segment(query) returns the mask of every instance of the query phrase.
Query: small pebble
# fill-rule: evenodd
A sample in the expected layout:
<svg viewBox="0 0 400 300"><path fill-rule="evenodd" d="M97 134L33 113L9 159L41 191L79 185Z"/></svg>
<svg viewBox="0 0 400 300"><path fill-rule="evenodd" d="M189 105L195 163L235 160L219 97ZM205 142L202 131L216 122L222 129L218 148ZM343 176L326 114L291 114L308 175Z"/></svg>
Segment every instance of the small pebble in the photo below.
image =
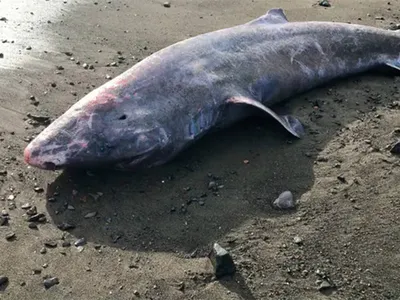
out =
<svg viewBox="0 0 400 300"><path fill-rule="evenodd" d="M13 240L16 236L14 232L10 232L8 233L7 233L5 237L6 239L6 240L10 241Z"/></svg>
<svg viewBox="0 0 400 300"><path fill-rule="evenodd" d="M47 253L47 249L44 247L40 249L40 254L46 254Z"/></svg>
<svg viewBox="0 0 400 300"><path fill-rule="evenodd" d="M33 215L28 218L28 222L37 222L43 217L45 217L45 215L41 213Z"/></svg>
<svg viewBox="0 0 400 300"><path fill-rule="evenodd" d="M208 185L208 189L213 189L217 188L217 185L215 181L210 181Z"/></svg>
<svg viewBox="0 0 400 300"><path fill-rule="evenodd" d="M62 243L62 247L67 248L65 247L70 247L71 245L72 244L68 241L63 241Z"/></svg>
<svg viewBox="0 0 400 300"><path fill-rule="evenodd" d="M37 214L37 210L36 206L33 206L29 208L26 213L27 215L32 216Z"/></svg>
<svg viewBox="0 0 400 300"><path fill-rule="evenodd" d="M4 284L8 283L9 280L8 277L0 275L0 286L4 285Z"/></svg>
<svg viewBox="0 0 400 300"><path fill-rule="evenodd" d="M85 219L86 217L86 219L95 217L97 214L97 212L91 212L87 213L84 217Z"/></svg>
<svg viewBox="0 0 400 300"><path fill-rule="evenodd" d="M83 246L85 243L86 245L86 241L85 238L82 238L78 239L77 242L76 240L74 244L76 247Z"/></svg>
<svg viewBox="0 0 400 300"><path fill-rule="evenodd" d="M44 192L44 189L40 187L35 187L34 190L35 192L40 193Z"/></svg>
<svg viewBox="0 0 400 300"><path fill-rule="evenodd" d="M303 243L303 241L299 236L295 236L294 239L294 243L299 245Z"/></svg>
<svg viewBox="0 0 400 300"><path fill-rule="evenodd" d="M319 285L318 289L321 291L331 288L333 286L326 280L322 280L322 281Z"/></svg>
<svg viewBox="0 0 400 300"><path fill-rule="evenodd" d="M62 223L56 226L61 230L64 231L70 230L75 228L75 225L74 225L67 223Z"/></svg>
<svg viewBox="0 0 400 300"><path fill-rule="evenodd" d="M163 5L164 7L169 8L171 7L171 3L169 2L164 2Z"/></svg>
<svg viewBox="0 0 400 300"><path fill-rule="evenodd" d="M56 277L50 277L52 278L48 278L43 281L44 286L47 290L48 289L55 285L59 284L59 279Z"/></svg>
<svg viewBox="0 0 400 300"><path fill-rule="evenodd" d="M0 226L4 226L8 224L8 218L3 216L0 216Z"/></svg>
<svg viewBox="0 0 400 300"><path fill-rule="evenodd" d="M400 141L399 141L395 143L390 146L390 152L393 154L400 154Z"/></svg>
<svg viewBox="0 0 400 300"><path fill-rule="evenodd" d="M328 0L320 0L319 3L320 6L327 7L331 7L331 5Z"/></svg>
<svg viewBox="0 0 400 300"><path fill-rule="evenodd" d="M293 194L289 191L284 191L286 192L281 193L277 199L275 201L274 199L273 205L275 208L282 209L293 209L295 206L295 200L294 202Z"/></svg>
<svg viewBox="0 0 400 300"><path fill-rule="evenodd" d="M400 30L400 23L396 24L391 25L389 29L392 30Z"/></svg>
<svg viewBox="0 0 400 300"><path fill-rule="evenodd" d="M214 272L216 277L218 278L222 277L226 275L230 275L236 272L236 267L231 256L228 252L228 251L221 247L218 243L214 243L213 249L210 254L209 257L214 268Z"/></svg>
<svg viewBox="0 0 400 300"><path fill-rule="evenodd" d="M28 203L26 203L22 205L21 208L24 209L30 209L31 207L32 206Z"/></svg>
<svg viewBox="0 0 400 300"><path fill-rule="evenodd" d="M44 241L44 245L49 248L56 248L57 246L57 242L52 240L47 240L49 241Z"/></svg>
<svg viewBox="0 0 400 300"><path fill-rule="evenodd" d="M28 226L30 229L38 229L38 226L34 223L29 223Z"/></svg>
<svg viewBox="0 0 400 300"><path fill-rule="evenodd" d="M7 211L6 210L2 210L1 213L2 216L5 217L9 215Z"/></svg>

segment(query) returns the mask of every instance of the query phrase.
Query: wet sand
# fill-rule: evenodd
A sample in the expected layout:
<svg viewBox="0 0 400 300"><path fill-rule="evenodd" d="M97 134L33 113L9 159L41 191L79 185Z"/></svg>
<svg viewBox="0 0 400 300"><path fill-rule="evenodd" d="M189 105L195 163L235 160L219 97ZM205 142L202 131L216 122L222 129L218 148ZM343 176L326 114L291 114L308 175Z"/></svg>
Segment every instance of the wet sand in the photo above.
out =
<svg viewBox="0 0 400 300"><path fill-rule="evenodd" d="M385 74L366 74L332 83L295 98L280 107L299 117L306 126L307 134L303 140L295 140L273 121L260 119L245 121L226 130L208 136L167 165L138 173L95 171L66 171L48 172L27 167L23 161L22 153L30 138L42 130L44 125L34 124L27 114L50 117L52 121L87 93L107 81L106 76L114 77L153 52L190 36L246 22L261 15L270 8L283 7L290 21L315 20L340 21L386 27L399 22L400 1L334 1L331 8L323 8L310 1L173 1L170 8L163 7L163 1L4 1L0 3L0 17L7 17L0 24L0 51L5 56L0 59L0 207L9 213L9 224L0 228L0 276L8 276L9 283L1 287L0 298L9 299L398 299L400 220L400 206L397 182L400 176L399 161L385 147L397 139L395 129L400 127L399 107L392 103L400 100L400 78ZM212 267L206 255L216 240L233 254L238 270L234 278L215 281L212 277ZM276 211L270 203L284 190L291 190L300 204L294 212ZM38 229L29 229L25 209L20 207L27 203L37 207L37 212L45 214L47 222L38 224ZM45 276L57 277L60 283L46 290L42 282ZM333 287L321 292L318 288L325 278ZM63 231L57 226L64 223L76 225L72 231ZM87 243L81 248L74 246L74 241L84 237ZM214 190L207 188L212 180L221 188ZM16 237L8 242L5 238L11 231ZM55 242L57 247L45 246L47 241ZM296 236L301 238L302 244L293 243ZM94 67L85 69L85 63Z"/></svg>

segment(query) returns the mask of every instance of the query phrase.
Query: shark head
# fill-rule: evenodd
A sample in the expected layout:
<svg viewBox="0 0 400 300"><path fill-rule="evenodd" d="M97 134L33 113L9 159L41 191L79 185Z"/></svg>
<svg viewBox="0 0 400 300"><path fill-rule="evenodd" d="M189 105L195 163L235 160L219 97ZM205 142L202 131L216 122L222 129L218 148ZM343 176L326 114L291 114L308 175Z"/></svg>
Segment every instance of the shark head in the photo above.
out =
<svg viewBox="0 0 400 300"><path fill-rule="evenodd" d="M70 167L99 167L109 166L120 169L140 167L144 162L157 164L157 160L164 156L169 144L168 130L162 125L154 112L151 108L146 109L146 105L138 105L140 101L146 100L146 96L130 91L127 85L120 81L119 83L111 82L93 91L79 101L46 128L25 148L24 159L27 164L43 169L52 170Z"/></svg>

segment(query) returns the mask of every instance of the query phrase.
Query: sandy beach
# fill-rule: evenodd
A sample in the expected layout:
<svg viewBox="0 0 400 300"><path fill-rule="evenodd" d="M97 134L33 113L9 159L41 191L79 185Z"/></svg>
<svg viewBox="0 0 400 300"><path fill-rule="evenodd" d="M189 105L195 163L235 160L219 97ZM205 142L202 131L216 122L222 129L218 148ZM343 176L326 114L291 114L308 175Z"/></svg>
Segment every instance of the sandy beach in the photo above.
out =
<svg viewBox="0 0 400 300"><path fill-rule="evenodd" d="M279 107L298 117L305 124L307 135L301 140L294 139L272 120L259 119L247 120L220 132L208 135L173 161L163 166L137 173L91 170L45 171L28 167L23 160L23 150L30 140L84 95L126 70L147 56L171 44L195 35L244 23L263 15L270 8L282 7L290 21L336 21L370 25L387 29L400 22L400 0L331 1L331 7L321 7L313 0L282 1L242 0L173 0L167 8L163 1L125 0L56 0L0 0L0 172L0 208L5 222L0 228L0 279L7 277L8 281L0 286L0 299L250 299L310 300L331 299L400 299L400 192L396 183L400 178L400 160L386 147L398 140L400 124L400 78L390 74L370 73L334 82L294 98ZM207 256L215 241L230 251L237 268L236 276L217 280L213 278L213 268ZM295 211L278 211L270 205L284 190L290 190L299 203ZM44 280L55 277L59 282L46 290ZM42 213L35 222L28 222L29 217ZM66 224L73 225L73 229L63 230Z"/></svg>

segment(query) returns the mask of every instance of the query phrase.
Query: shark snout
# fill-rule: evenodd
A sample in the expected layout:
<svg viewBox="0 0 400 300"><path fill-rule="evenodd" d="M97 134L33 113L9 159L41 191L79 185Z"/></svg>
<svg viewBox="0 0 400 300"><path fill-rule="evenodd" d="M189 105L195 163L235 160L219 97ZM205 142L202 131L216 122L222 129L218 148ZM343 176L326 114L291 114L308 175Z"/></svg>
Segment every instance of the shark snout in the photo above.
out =
<svg viewBox="0 0 400 300"><path fill-rule="evenodd" d="M43 146L41 147L34 144L29 144L24 151L24 161L31 166L46 170L55 170L57 169L66 163L65 153L61 149L55 153L55 151L51 154L46 151L46 147ZM61 146L57 148L62 148Z"/></svg>

